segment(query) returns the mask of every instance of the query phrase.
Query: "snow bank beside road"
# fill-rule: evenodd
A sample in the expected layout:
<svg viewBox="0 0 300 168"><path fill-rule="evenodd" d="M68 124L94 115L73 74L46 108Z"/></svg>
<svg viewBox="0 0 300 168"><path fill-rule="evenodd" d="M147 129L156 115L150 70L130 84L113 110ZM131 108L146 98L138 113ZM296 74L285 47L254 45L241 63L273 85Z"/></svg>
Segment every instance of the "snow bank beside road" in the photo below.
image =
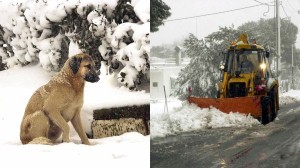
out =
<svg viewBox="0 0 300 168"><path fill-rule="evenodd" d="M227 114L215 109L200 108L194 104L190 104L187 102L182 102L178 101L177 104L172 106L179 106L180 103L182 103L181 107L171 109L170 113L163 113L155 112L151 111L151 136L152 138L156 137L160 137L181 132L196 130L208 128L231 127L249 127L260 124L258 121L251 116L247 116L242 114L237 113L233 113ZM162 112L163 110L164 104L161 102ZM151 103L151 110L153 105ZM158 107L158 104L154 105Z"/></svg>
<svg viewBox="0 0 300 168"><path fill-rule="evenodd" d="M168 103L169 109L169 113L164 112L164 101L152 101L151 106L151 137L160 137L181 132L203 129L208 128L231 127L249 127L260 124L258 121L251 116L247 116L243 114L235 113L226 114L216 109L202 109L193 104L189 104L188 102L182 102L178 100L172 100ZM280 101L280 106L296 103L300 101L300 90L292 90L281 95L279 99Z"/></svg>
<svg viewBox="0 0 300 168"><path fill-rule="evenodd" d="M293 103L300 102L300 90L291 90L287 92L282 94L279 98L279 102L280 106L285 105L291 104Z"/></svg>
<svg viewBox="0 0 300 168"><path fill-rule="evenodd" d="M300 101L300 90L291 90L285 93L283 93L281 97L292 97L299 101Z"/></svg>

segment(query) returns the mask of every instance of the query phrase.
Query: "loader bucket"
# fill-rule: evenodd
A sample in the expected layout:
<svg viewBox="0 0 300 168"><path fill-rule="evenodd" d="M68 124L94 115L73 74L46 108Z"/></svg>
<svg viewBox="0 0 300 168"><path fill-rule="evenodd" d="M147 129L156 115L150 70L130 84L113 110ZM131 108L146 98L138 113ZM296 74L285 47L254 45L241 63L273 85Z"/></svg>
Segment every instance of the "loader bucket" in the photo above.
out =
<svg viewBox="0 0 300 168"><path fill-rule="evenodd" d="M240 97L232 98L204 98L194 97L190 96L192 97L188 97L188 101L197 105L201 108L209 108L214 107L225 113L236 112L238 112L244 114L249 114L256 118L260 118L261 116L261 97L263 96Z"/></svg>

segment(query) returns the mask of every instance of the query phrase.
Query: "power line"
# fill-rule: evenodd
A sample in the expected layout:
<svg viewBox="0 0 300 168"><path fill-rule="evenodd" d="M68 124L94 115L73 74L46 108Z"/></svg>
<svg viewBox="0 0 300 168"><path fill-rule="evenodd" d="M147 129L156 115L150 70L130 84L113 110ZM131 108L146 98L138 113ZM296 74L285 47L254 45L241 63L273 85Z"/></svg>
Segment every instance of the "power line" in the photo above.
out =
<svg viewBox="0 0 300 168"><path fill-rule="evenodd" d="M270 6L274 6L276 5L271 5L268 3L275 3L272 1L267 3L265 2L261 2L257 0L254 0L255 2L266 5Z"/></svg>
<svg viewBox="0 0 300 168"><path fill-rule="evenodd" d="M257 5L249 6L241 8L234 9L225 11L223 11L212 13L205 14L196 16L187 17L175 19L167 20L164 22L168 22L175 21L188 19L201 17L214 15L219 14L231 12L245 9L252 8L259 6L265 5L267 4L259 4Z"/></svg>
<svg viewBox="0 0 300 168"><path fill-rule="evenodd" d="M265 17L268 12L269 14L270 6L274 6L276 5L271 5L268 3L275 3L272 1L267 3L258 1L259 0L253 0L256 2L261 4L262 5L266 5L268 9L267 11L263 13L263 17L264 15Z"/></svg>
<svg viewBox="0 0 300 168"><path fill-rule="evenodd" d="M258 3L263 4L263 3L257 0L253 0Z"/></svg>
<svg viewBox="0 0 300 168"><path fill-rule="evenodd" d="M290 18L287 14L284 7L283 6L282 2L280 6L282 7L282 8L285 14L288 19Z"/></svg>
<svg viewBox="0 0 300 168"><path fill-rule="evenodd" d="M284 8L283 3L281 4L284 11L286 14L285 9L286 9L292 14L290 15L295 14L296 11L296 14L300 14L300 13L299 9L298 11L288 2L290 1L283 1L288 3L285 4L289 4L284 7L290 7L288 8ZM295 15L293 15L294 20L295 19L299 19L299 17ZM291 18L290 16L289 18Z"/></svg>
<svg viewBox="0 0 300 168"><path fill-rule="evenodd" d="M289 2L290 1L286 1L289 6L295 11L298 12Z"/></svg>

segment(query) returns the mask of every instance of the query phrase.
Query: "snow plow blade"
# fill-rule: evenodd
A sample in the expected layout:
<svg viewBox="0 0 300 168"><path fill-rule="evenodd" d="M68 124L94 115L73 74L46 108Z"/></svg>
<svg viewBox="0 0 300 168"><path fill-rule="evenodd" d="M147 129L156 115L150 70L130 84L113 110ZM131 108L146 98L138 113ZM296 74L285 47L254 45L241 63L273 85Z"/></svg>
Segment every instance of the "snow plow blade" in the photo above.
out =
<svg viewBox="0 0 300 168"><path fill-rule="evenodd" d="M240 97L232 98L206 98L192 97L193 96L189 97L188 98L189 103L193 103L197 105L201 108L209 108L214 107L225 113L236 112L244 114L249 114L256 118L260 118L262 109L261 104L261 97L263 96Z"/></svg>

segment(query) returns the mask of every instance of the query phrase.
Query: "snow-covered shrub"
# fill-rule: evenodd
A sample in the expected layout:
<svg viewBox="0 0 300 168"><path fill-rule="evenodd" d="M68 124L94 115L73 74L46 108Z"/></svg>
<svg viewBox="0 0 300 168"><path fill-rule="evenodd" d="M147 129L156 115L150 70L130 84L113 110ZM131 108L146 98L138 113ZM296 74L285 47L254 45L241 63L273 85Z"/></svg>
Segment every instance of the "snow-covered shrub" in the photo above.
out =
<svg viewBox="0 0 300 168"><path fill-rule="evenodd" d="M2 15L0 21L0 54L3 62L7 64L7 67L12 67L16 65L23 66L31 62L39 61L43 68L49 71L57 71L61 68L68 56L70 41L72 41L78 45L81 51L90 54L93 58L99 70L101 65L107 66L101 70L106 70L105 74L111 74L120 77L122 73L126 73L125 82L118 80L122 85L131 88L135 88L149 71L149 64L150 40L149 36L150 30L150 0L86 0L82 1L78 0L57 0L53 1L41 0L24 1L20 0L9 1L0 2L0 11ZM5 43L6 47L2 47Z"/></svg>
<svg viewBox="0 0 300 168"><path fill-rule="evenodd" d="M133 82L137 79L138 73L138 71L136 69L129 65L126 65L120 72L118 75L118 81L131 89L133 89L135 85L135 82Z"/></svg>

